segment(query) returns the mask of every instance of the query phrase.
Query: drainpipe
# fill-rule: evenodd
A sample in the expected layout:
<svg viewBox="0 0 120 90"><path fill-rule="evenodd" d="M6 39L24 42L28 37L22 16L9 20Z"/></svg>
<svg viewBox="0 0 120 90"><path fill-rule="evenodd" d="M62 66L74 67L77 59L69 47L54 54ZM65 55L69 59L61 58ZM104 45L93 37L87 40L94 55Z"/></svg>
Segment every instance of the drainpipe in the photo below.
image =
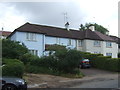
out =
<svg viewBox="0 0 120 90"><path fill-rule="evenodd" d="M44 56L45 48L45 35L43 33L43 54Z"/></svg>

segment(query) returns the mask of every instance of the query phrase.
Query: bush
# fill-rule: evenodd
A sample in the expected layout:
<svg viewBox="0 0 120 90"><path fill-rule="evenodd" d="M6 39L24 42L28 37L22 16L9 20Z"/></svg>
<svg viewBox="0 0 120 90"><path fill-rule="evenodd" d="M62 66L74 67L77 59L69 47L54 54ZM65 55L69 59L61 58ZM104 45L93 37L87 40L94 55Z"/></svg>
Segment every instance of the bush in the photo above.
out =
<svg viewBox="0 0 120 90"><path fill-rule="evenodd" d="M118 53L118 58L120 58L120 53Z"/></svg>
<svg viewBox="0 0 120 90"><path fill-rule="evenodd" d="M82 54L84 58L88 58L89 59L92 66L93 67L100 69L112 71L120 71L120 59L118 58L112 58L109 56L104 56L101 54L95 54L85 53L83 54L82 52Z"/></svg>
<svg viewBox="0 0 120 90"><path fill-rule="evenodd" d="M114 58L109 59L109 62L107 63L108 65L107 66L109 67L106 67L106 70L115 71L119 72L120 70L120 59Z"/></svg>
<svg viewBox="0 0 120 90"><path fill-rule="evenodd" d="M20 61L16 59L3 59L3 63L6 65L2 67L2 75L5 76L9 76L22 77L24 72L24 64Z"/></svg>
<svg viewBox="0 0 120 90"><path fill-rule="evenodd" d="M40 58L37 56L33 55L29 53L28 53L24 54L24 55L19 57L20 60L26 65L26 64L31 62L34 61L38 60ZM36 63L37 63L37 62L36 61Z"/></svg>
<svg viewBox="0 0 120 90"><path fill-rule="evenodd" d="M81 53L80 55L79 51L73 50L68 50L66 53L65 51L63 55L63 53L59 53L61 52L59 51L55 53L56 56L54 57L57 57L58 61L58 65L57 66L58 70L66 73L73 73L74 72L74 68L75 70L78 66L80 62L81 57ZM61 55L62 57L60 57ZM65 57L63 57L63 56L64 56Z"/></svg>
<svg viewBox="0 0 120 90"><path fill-rule="evenodd" d="M28 73L34 73L38 74L36 73L47 74L51 74L53 72L49 69L44 67L39 66L27 65L25 71Z"/></svg>
<svg viewBox="0 0 120 90"><path fill-rule="evenodd" d="M65 50L60 51L62 50L57 50L55 53L55 54L49 56L45 56L38 59L32 60L30 61L30 65L35 66L43 67L44 68L48 68L48 69L53 71L56 72L61 72L70 73L74 73L74 69L78 68L79 63L81 58L81 53L80 55L79 51L73 50L69 50L63 49Z"/></svg>
<svg viewBox="0 0 120 90"><path fill-rule="evenodd" d="M17 42L6 39L3 39L2 42L2 56L5 58L20 59L18 58L28 52L28 50L25 46L24 44L20 44L20 42Z"/></svg>

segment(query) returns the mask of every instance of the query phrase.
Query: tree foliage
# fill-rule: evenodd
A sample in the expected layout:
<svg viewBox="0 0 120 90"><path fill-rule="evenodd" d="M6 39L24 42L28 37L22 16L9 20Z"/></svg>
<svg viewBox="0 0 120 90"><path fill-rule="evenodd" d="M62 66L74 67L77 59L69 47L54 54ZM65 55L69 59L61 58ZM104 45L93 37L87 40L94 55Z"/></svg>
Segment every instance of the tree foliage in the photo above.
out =
<svg viewBox="0 0 120 90"><path fill-rule="evenodd" d="M19 59L19 57L23 55L28 52L28 50L25 46L25 45L19 43L21 42L17 42L6 39L3 39L2 42L2 57L6 58Z"/></svg>
<svg viewBox="0 0 120 90"><path fill-rule="evenodd" d="M92 25L95 26L95 30L100 32L104 34L106 34L106 32L109 32L106 28L101 25L100 25L96 23L95 24L89 23L84 24L86 25L81 24L79 29L83 31L83 30L90 29L88 28Z"/></svg>

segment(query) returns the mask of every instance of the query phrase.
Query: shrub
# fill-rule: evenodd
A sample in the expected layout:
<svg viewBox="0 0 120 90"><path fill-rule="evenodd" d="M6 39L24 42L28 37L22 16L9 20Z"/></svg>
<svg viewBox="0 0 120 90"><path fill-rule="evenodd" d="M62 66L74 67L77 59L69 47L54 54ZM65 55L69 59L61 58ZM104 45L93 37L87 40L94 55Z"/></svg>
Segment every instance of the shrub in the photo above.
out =
<svg viewBox="0 0 120 90"><path fill-rule="evenodd" d="M107 63L108 65L106 66L109 66L105 68L108 70L113 71L120 71L120 62L119 64L120 60L120 59L114 58L109 59L109 62Z"/></svg>
<svg viewBox="0 0 120 90"><path fill-rule="evenodd" d="M51 70L45 67L37 66L31 65L27 65L25 71L28 73L37 73L35 74L39 73L46 74L51 74L53 72Z"/></svg>
<svg viewBox="0 0 120 90"><path fill-rule="evenodd" d="M120 58L120 53L118 53L118 58Z"/></svg>
<svg viewBox="0 0 120 90"><path fill-rule="evenodd" d="M113 71L120 71L120 59L118 58L111 58L111 56L104 56L101 54L95 54L85 53L83 54L82 54L84 58L88 58L91 62L92 67L93 67L106 70Z"/></svg>
<svg viewBox="0 0 120 90"><path fill-rule="evenodd" d="M25 46L24 44L20 44L20 42L17 42L6 39L3 39L2 42L2 56L6 58L19 59L19 57L23 55L28 52L28 50Z"/></svg>
<svg viewBox="0 0 120 90"><path fill-rule="evenodd" d="M43 67L54 70L57 70L57 66L58 62L54 57L55 56L49 55L51 56L45 56L35 60L32 60L30 63L31 65Z"/></svg>
<svg viewBox="0 0 120 90"><path fill-rule="evenodd" d="M79 52L80 51L72 50L65 50L67 49L64 50L60 51L62 50L57 50L54 55L46 56L39 58L40 59L32 60L30 61L30 65L34 66L38 66L42 67L47 68L50 70L55 71L69 73L74 73L74 69L78 68L79 63L81 58L81 56Z"/></svg>
<svg viewBox="0 0 120 90"><path fill-rule="evenodd" d="M28 53L24 54L24 55L19 57L20 60L26 65L27 63L31 63L29 62L35 61L39 59L39 57L31 54L29 53Z"/></svg>
<svg viewBox="0 0 120 90"><path fill-rule="evenodd" d="M24 64L20 61L16 59L5 59L4 58L3 63L6 65L2 67L2 75L5 76L11 76L22 77L24 72Z"/></svg>
<svg viewBox="0 0 120 90"><path fill-rule="evenodd" d="M73 73L74 69L76 69L78 66L81 58L81 56L80 54L79 51L76 51L76 50L68 50L66 53L62 54L57 52L57 51L56 54L55 54L58 59L58 64L57 67L59 71L66 72L66 73ZM61 57L59 58L59 56L65 56L61 58ZM60 54L60 55L59 54Z"/></svg>

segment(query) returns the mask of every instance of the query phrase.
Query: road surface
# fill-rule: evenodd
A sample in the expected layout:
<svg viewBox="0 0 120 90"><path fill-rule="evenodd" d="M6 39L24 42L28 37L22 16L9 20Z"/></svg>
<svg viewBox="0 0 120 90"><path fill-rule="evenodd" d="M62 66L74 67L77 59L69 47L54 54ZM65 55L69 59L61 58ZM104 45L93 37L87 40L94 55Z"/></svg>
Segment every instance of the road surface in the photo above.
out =
<svg viewBox="0 0 120 90"><path fill-rule="evenodd" d="M119 88L118 81L118 74L114 72L112 72L96 69L93 68L89 69L81 69L81 71L87 76L85 77L89 79L90 78L94 78L92 79L87 82L83 82L79 84L75 85L74 85L70 88Z"/></svg>
<svg viewBox="0 0 120 90"><path fill-rule="evenodd" d="M103 79L99 80L99 78L97 81L97 78L94 82L94 80L90 82L81 83L81 84L71 87L72 88L118 88L118 79L116 77L116 79L102 80Z"/></svg>

